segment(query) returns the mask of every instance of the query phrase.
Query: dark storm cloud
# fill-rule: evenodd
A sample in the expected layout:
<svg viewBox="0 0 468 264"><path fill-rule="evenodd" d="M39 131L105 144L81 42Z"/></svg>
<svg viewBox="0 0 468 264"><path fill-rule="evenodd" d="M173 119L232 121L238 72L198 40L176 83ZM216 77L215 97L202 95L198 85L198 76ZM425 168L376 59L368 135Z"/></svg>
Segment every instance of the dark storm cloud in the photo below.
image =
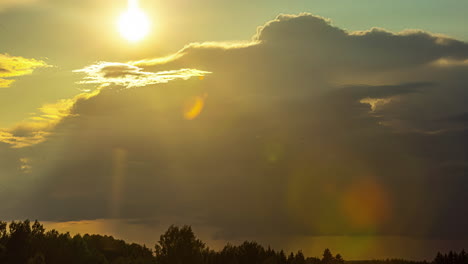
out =
<svg viewBox="0 0 468 264"><path fill-rule="evenodd" d="M25 203L8 212L14 216L28 216L54 221L106 218L141 219L142 224L169 218L183 219L189 223L202 223L217 229L219 238L263 237L276 235L286 238L295 235L373 235L468 238L468 230L465 226L468 214L461 205L468 198L463 189L466 185L467 136L465 115L468 111L464 100L468 95L464 64L448 62L441 66L440 60L465 61L468 57L468 44L452 39L423 32L392 33L381 29L351 33L332 26L322 18L304 14L296 16L283 15L261 27L251 44L190 44L174 56L163 59L151 59L105 67L101 63L81 70L94 83L128 86L130 82L114 82L115 78L140 78L148 73L178 69L196 69L213 73L201 79L177 80L160 84L141 82L136 89L103 89L98 95L75 99L69 114L54 127L53 137L31 148L27 156L32 161L30 177L34 177L34 192L18 195Z"/></svg>

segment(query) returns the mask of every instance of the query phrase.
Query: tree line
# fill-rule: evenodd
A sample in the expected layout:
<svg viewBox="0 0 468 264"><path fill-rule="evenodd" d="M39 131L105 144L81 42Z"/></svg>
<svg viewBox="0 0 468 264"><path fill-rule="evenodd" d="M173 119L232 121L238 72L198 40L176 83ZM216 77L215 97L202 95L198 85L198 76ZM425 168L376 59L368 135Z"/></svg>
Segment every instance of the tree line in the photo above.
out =
<svg viewBox="0 0 468 264"><path fill-rule="evenodd" d="M286 253L282 250L278 251L270 248L266 248L255 242L247 241L239 245L228 244L221 250L213 250L196 237L190 226L177 227L172 226L162 235L153 249L133 243L127 243L109 236L95 235L76 235L72 236L68 233L61 233L55 230L46 231L42 224L37 221L32 223L28 220L8 223L0 221L0 264L345 264L344 259L340 254L333 255L329 249L325 249L321 258L313 257L305 257L302 251ZM452 252L444 255L439 253L435 259L433 264L468 264L466 254L463 250L460 254ZM385 261L369 261L369 263L355 261L351 261L346 264L422 264L427 262L412 262L401 260L389 260Z"/></svg>
<svg viewBox="0 0 468 264"><path fill-rule="evenodd" d="M436 256L434 260L435 264L468 264L468 258L467 253L463 250L459 253L451 251L449 253L443 254L439 252Z"/></svg>

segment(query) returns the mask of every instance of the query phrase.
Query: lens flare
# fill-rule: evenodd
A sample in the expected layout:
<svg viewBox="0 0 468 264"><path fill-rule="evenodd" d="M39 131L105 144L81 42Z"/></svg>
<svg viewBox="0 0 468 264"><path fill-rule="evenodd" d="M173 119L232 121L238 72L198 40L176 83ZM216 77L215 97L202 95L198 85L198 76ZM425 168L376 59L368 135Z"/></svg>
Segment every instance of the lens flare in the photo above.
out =
<svg viewBox="0 0 468 264"><path fill-rule="evenodd" d="M202 96L196 96L192 98L189 99L186 103L184 109L184 118L187 120L193 120L198 117L201 113L205 105L205 101L206 95Z"/></svg>
<svg viewBox="0 0 468 264"><path fill-rule="evenodd" d="M373 179L369 178L357 182L350 186L343 196L342 205L343 212L347 217L349 222L353 227L357 228L374 229L388 219L391 215L391 201L389 196L385 189Z"/></svg>

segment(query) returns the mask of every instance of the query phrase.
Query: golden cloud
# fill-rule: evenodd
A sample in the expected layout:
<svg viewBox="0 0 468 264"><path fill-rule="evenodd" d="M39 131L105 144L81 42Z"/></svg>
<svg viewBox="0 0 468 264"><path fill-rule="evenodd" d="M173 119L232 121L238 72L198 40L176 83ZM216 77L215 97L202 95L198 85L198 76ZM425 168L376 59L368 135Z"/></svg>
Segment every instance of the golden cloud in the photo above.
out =
<svg viewBox="0 0 468 264"><path fill-rule="evenodd" d="M190 50L203 48L208 49L215 49L230 50L241 49L255 46L260 44L260 42L255 40L250 41L242 41L220 42L194 42L186 45L180 50L175 53L168 56L155 58L149 58L136 61L131 61L127 63L134 66L143 67L161 65L169 63L177 60L183 57L188 54Z"/></svg>
<svg viewBox="0 0 468 264"><path fill-rule="evenodd" d="M11 79L13 77L17 77L32 74L35 69L45 67L50 67L44 61L33 59L28 59L23 57L15 56L11 56L7 54L0 54L0 88L5 88L10 87L15 80Z"/></svg>
<svg viewBox="0 0 468 264"><path fill-rule="evenodd" d="M360 102L362 104L367 104L370 106L371 110L371 112L376 112L378 109L379 108L392 102L395 98L396 97L380 98L374 98L366 97L368 98L361 99Z"/></svg>
<svg viewBox="0 0 468 264"><path fill-rule="evenodd" d="M157 72L144 72L141 68L129 64L121 63L100 62L100 63L86 67L84 69L73 71L88 74L80 83L85 84L98 84L99 88L91 92L82 93L70 99L63 99L51 104L45 104L38 109L38 113L8 129L0 129L0 142L8 144L13 148L22 148L32 146L43 142L51 135L53 130L63 119L75 115L71 112L77 101L82 100L86 100L99 94L101 88L111 85L118 85L128 88L145 86L160 83L166 83L172 80L179 79L188 79L192 77L197 77L201 78L210 72L193 69L185 69ZM39 67L46 67L47 65L41 61L31 60L28 65L27 59L16 57L14 58L10 57L13 63L8 64L11 68L1 67L5 68L3 76L0 71L0 77L4 77L17 76L31 73L34 68ZM200 101L193 109L188 109L189 113L185 113L188 119L194 119L201 111ZM18 75L12 75L10 69L15 69Z"/></svg>
<svg viewBox="0 0 468 264"><path fill-rule="evenodd" d="M140 87L161 83L166 83L172 80L181 79L186 80L192 77L201 77L211 73L210 72L193 69L184 69L155 72L146 72L141 68L134 65L125 63L103 62L73 71L77 73L83 73L87 75L82 82L81 80L80 84L97 84L103 87L111 85L123 86L127 88Z"/></svg>
<svg viewBox="0 0 468 264"><path fill-rule="evenodd" d="M44 142L48 136L52 134L52 130L65 118L73 115L72 110L78 100L86 100L99 94L99 90L89 93L82 93L70 99L63 99L51 104L46 104L39 108L39 113L17 124L9 129L0 129L0 142L8 144L12 146L12 148L22 148L32 146Z"/></svg>
<svg viewBox="0 0 468 264"><path fill-rule="evenodd" d="M0 131L0 142L6 143L7 144L12 145L13 148L21 148L37 144L42 142L45 141L45 137L50 134L48 132L40 131L35 131L31 132L28 136L17 136L13 133L6 131Z"/></svg>

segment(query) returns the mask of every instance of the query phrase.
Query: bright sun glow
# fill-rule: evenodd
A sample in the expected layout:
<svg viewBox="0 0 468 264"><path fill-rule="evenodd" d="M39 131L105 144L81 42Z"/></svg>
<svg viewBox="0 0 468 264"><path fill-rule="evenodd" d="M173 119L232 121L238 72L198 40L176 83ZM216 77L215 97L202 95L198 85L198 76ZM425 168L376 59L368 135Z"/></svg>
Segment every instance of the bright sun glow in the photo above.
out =
<svg viewBox="0 0 468 264"><path fill-rule="evenodd" d="M120 33L124 38L131 42L137 42L141 40L147 36L149 32L150 28L150 22L148 18L144 12L138 7L136 0L130 0L129 5L129 9L123 14L121 16L118 22L118 25Z"/></svg>

